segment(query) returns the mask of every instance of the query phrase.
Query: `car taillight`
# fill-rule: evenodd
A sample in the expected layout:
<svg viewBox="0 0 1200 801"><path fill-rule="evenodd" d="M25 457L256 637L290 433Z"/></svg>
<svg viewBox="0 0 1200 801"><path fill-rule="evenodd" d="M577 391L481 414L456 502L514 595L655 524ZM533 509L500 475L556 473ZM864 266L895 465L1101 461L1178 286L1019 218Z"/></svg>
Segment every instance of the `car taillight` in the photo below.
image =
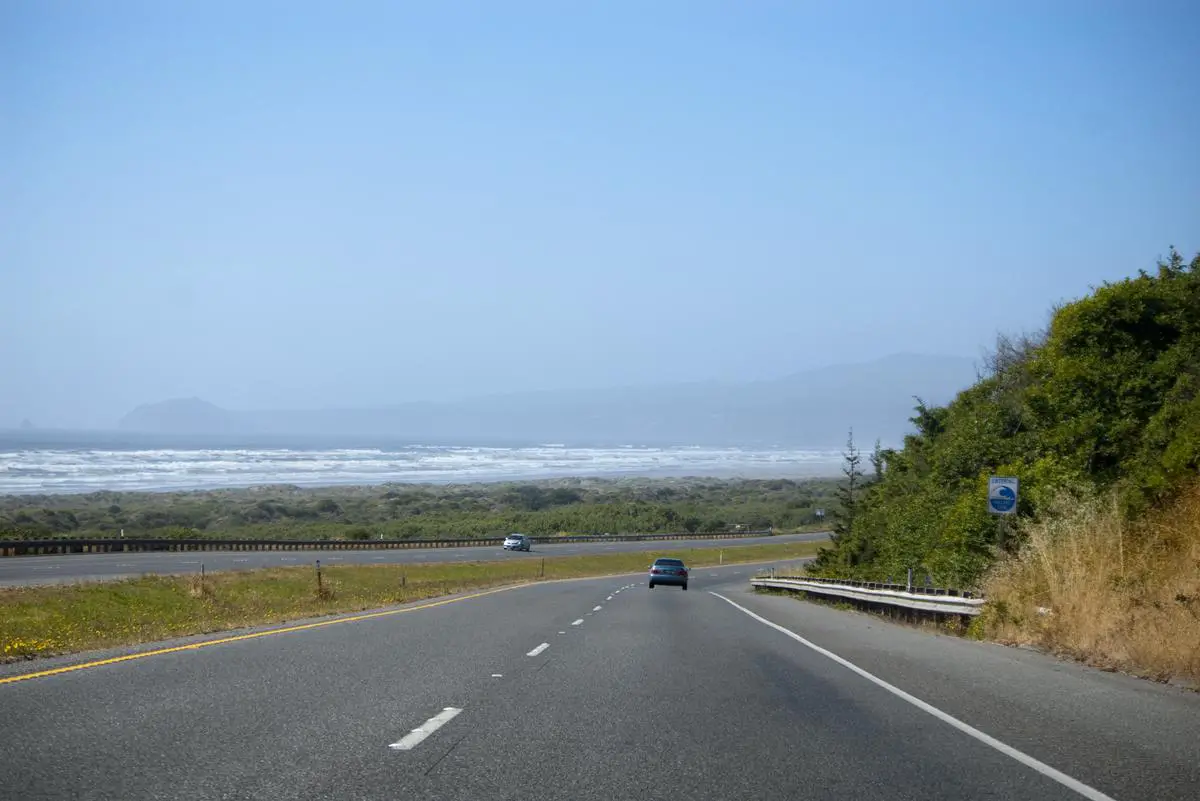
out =
<svg viewBox="0 0 1200 801"><path fill-rule="evenodd" d="M658 574L661 572L656 568L652 568L650 572L652 573L650 574Z"/></svg>

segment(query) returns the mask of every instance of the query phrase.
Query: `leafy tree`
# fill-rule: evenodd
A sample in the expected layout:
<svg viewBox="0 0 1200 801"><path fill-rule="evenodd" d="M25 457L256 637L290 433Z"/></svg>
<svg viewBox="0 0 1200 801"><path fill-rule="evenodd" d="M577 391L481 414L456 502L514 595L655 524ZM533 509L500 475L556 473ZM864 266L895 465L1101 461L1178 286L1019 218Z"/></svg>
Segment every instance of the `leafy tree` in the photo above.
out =
<svg viewBox="0 0 1200 801"><path fill-rule="evenodd" d="M315 507L317 512L323 514L327 514L335 516L340 516L343 512L342 508L337 502L332 499L326 498L318 502Z"/></svg>
<svg viewBox="0 0 1200 801"><path fill-rule="evenodd" d="M581 493L576 490L565 488L556 488L551 490L546 494L545 499L546 504L550 506L559 506L568 505L580 502L583 499Z"/></svg>

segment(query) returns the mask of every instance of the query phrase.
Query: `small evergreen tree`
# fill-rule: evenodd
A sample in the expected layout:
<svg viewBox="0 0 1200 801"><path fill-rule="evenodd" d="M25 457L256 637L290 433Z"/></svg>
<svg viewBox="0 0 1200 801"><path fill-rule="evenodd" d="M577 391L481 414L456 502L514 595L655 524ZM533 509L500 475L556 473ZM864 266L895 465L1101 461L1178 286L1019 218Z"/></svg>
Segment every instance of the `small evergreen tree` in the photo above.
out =
<svg viewBox="0 0 1200 801"><path fill-rule="evenodd" d="M839 505L834 526L834 541L851 532L858 504L861 480L863 475L860 469L862 457L854 442L852 428L849 433L846 449L843 453L844 463L842 471L846 478L845 482L839 487L836 493Z"/></svg>
<svg viewBox="0 0 1200 801"><path fill-rule="evenodd" d="M877 437L870 459L873 469L875 482L882 481L884 472L886 456L881 446L881 442Z"/></svg>

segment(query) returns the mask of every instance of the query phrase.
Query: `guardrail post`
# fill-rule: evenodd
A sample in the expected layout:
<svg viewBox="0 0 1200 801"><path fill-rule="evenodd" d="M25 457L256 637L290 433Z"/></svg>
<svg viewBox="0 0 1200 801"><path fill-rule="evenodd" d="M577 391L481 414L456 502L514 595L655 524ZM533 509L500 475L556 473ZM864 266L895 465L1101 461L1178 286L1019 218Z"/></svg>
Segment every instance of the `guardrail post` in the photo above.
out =
<svg viewBox="0 0 1200 801"><path fill-rule="evenodd" d="M907 580L906 591L912 593L912 580L913 570L910 566L907 571Z"/></svg>

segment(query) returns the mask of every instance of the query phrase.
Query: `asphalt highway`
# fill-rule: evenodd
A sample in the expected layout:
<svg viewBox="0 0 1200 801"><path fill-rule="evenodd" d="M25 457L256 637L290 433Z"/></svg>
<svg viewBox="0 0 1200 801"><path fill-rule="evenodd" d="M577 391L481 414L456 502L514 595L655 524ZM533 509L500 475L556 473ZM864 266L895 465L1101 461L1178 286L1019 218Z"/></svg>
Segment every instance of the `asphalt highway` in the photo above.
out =
<svg viewBox="0 0 1200 801"><path fill-rule="evenodd" d="M150 574L177 574L200 573L202 564L207 572L310 564L319 559L324 564L382 564L450 562L653 551L681 548L726 548L741 545L825 540L829 533L799 534L716 540L711 539L535 545L532 552L507 552L498 546L400 550L251 552L241 551L123 553L9 557L0 559L0 586L10 586L105 580Z"/></svg>
<svg viewBox="0 0 1200 801"><path fill-rule="evenodd" d="M1195 800L1200 783L1200 694L1068 664L1040 654L937 635L783 597L754 595L747 583L752 567L697 569L689 589L647 588L643 576L546 583L407 607L404 611L0 683L0 796L13 799L471 799L883 800L1058 799ZM80 657L0 667L0 680L81 663Z"/></svg>

